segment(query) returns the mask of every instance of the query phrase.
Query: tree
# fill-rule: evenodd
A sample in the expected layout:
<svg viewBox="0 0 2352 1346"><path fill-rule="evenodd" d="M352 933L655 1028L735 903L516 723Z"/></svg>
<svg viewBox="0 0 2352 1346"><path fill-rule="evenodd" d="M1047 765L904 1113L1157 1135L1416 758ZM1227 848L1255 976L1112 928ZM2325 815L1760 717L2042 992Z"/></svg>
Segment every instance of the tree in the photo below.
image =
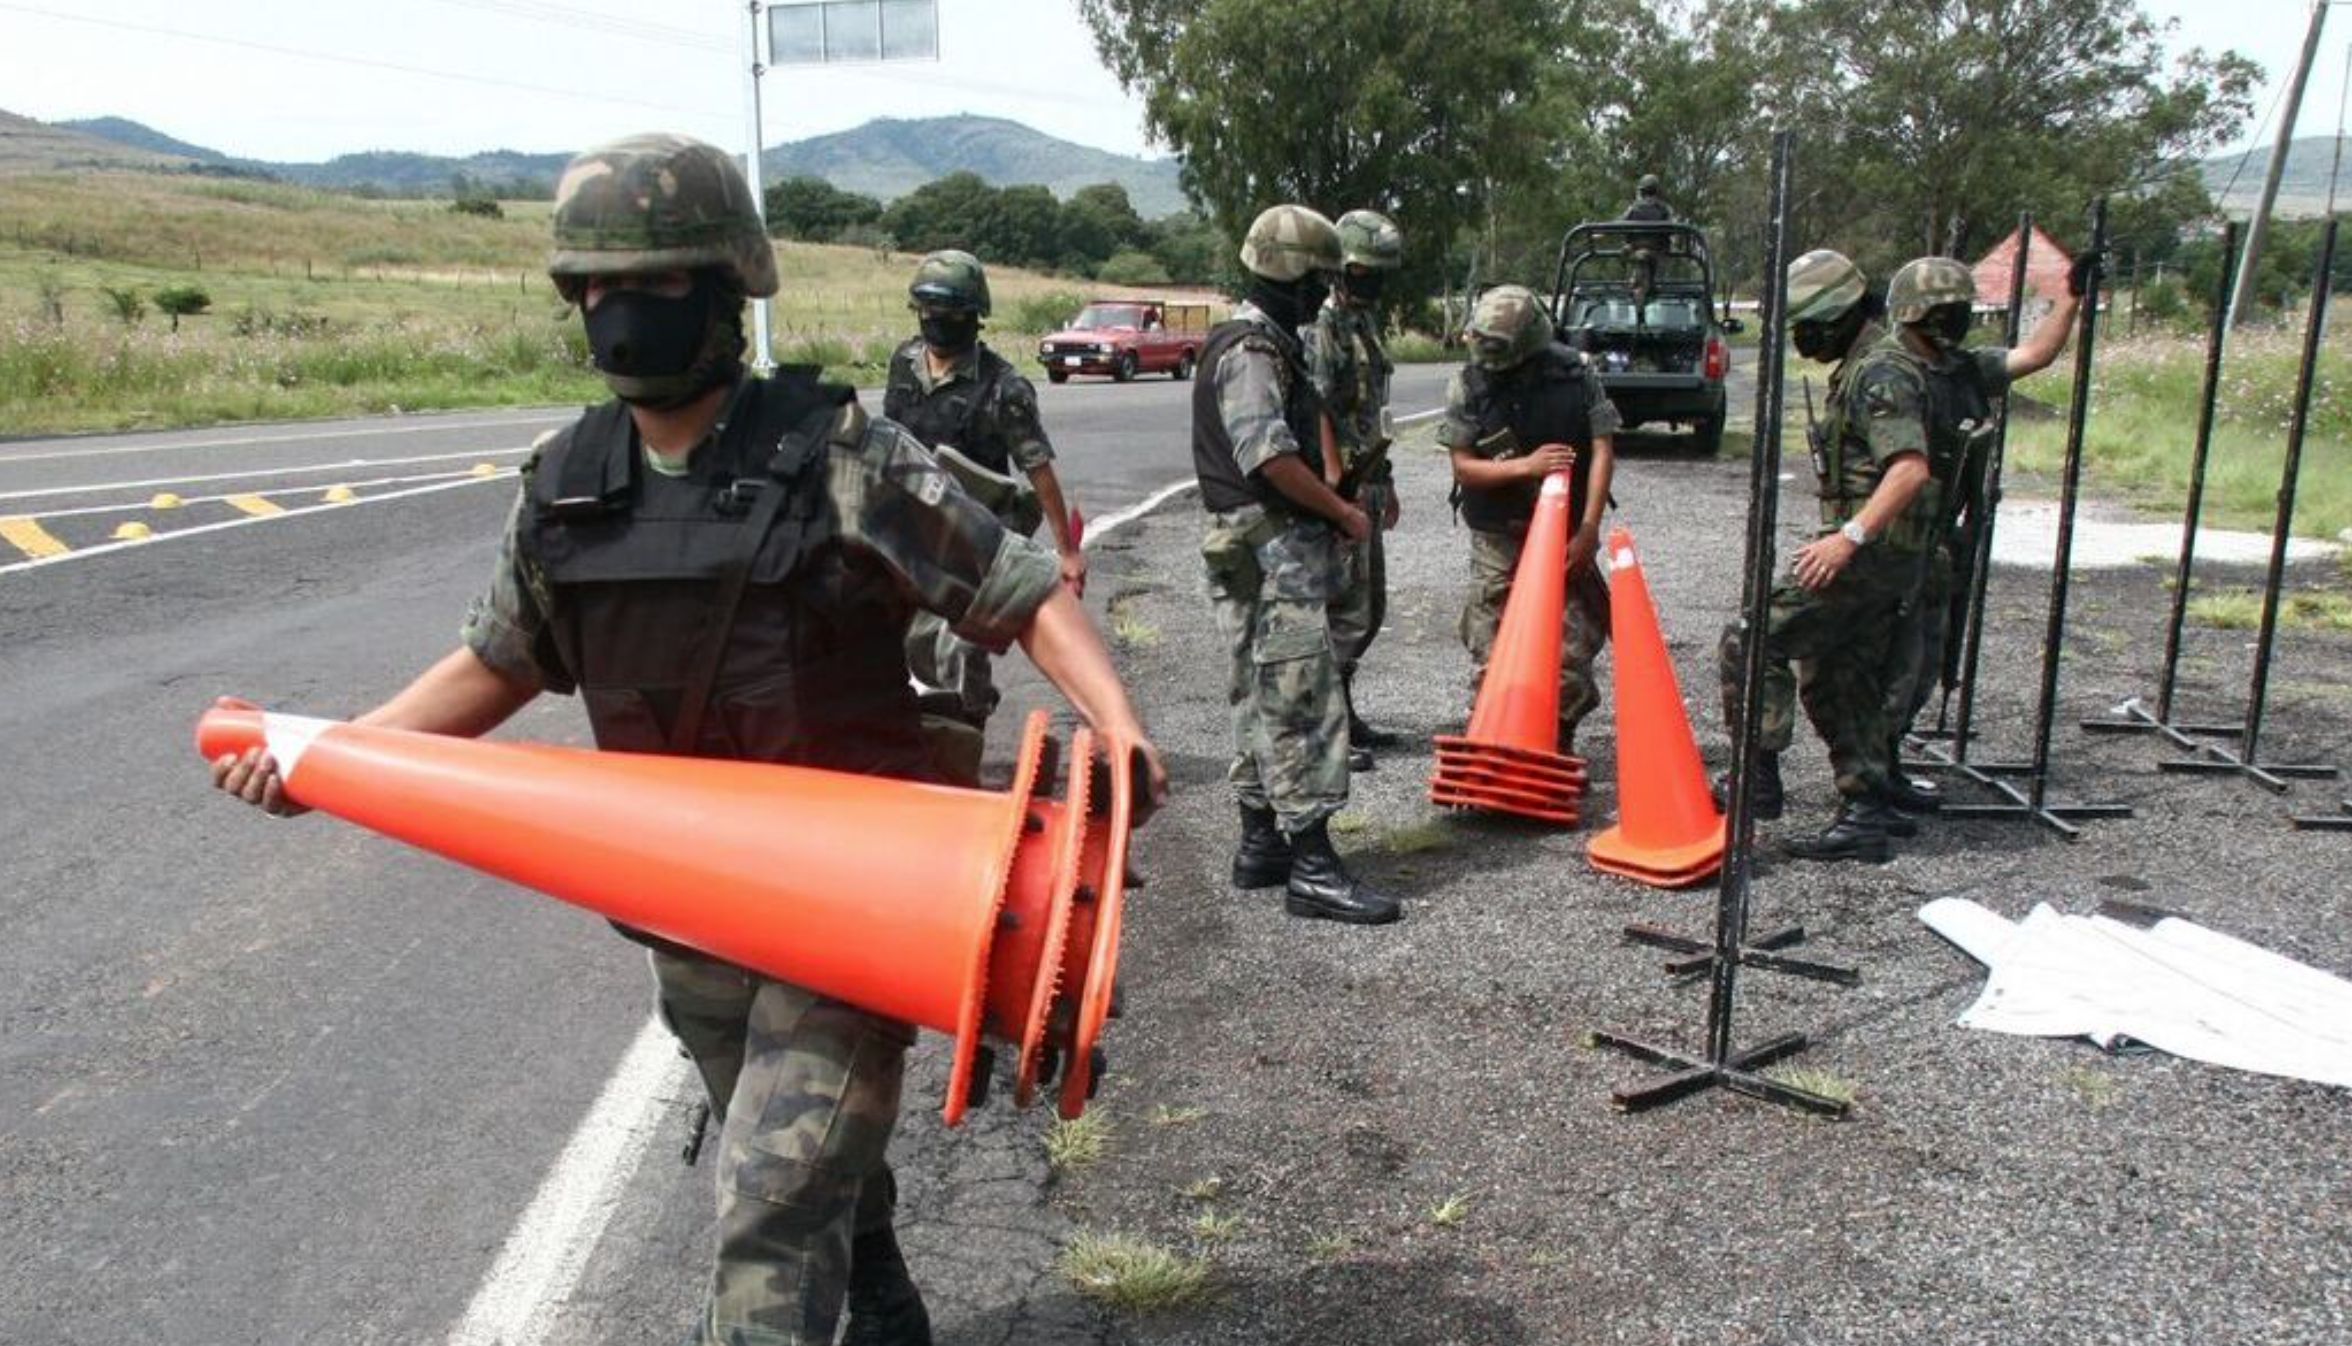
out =
<svg viewBox="0 0 2352 1346"><path fill-rule="evenodd" d="M1085 211L1100 221L1119 248L1141 248L1148 242L1149 226L1134 208L1126 188L1122 184L1106 182L1079 188L1068 204L1071 209Z"/></svg>
<svg viewBox="0 0 2352 1346"><path fill-rule="evenodd" d="M1146 250L1157 260L1171 281L1184 284L1230 286L1237 282L1235 246L1212 223L1192 212L1182 212L1148 224Z"/></svg>
<svg viewBox="0 0 2352 1346"><path fill-rule="evenodd" d="M1788 79L1811 135L1810 159L1838 175L1831 229L1867 267L1886 267L1923 252L1968 256L2007 232L2020 209L2031 209L2061 235L2093 196L2146 192L2210 149L2245 121L2258 68L2241 57L2190 51L2166 66L2162 30L2129 0L1801 0L1772 14L1773 67Z"/></svg>
<svg viewBox="0 0 2352 1346"><path fill-rule="evenodd" d="M847 230L877 224L883 216L883 205L873 197L837 188L823 178L804 175L785 178L767 187L765 194L766 217L771 232L784 237L815 242L837 242Z"/></svg>
<svg viewBox="0 0 2352 1346"><path fill-rule="evenodd" d="M153 302L156 308L171 317L171 330L177 332L181 317L201 314L209 308L211 300L207 292L197 287L184 285L160 289L155 293Z"/></svg>
<svg viewBox="0 0 2352 1346"><path fill-rule="evenodd" d="M998 189L973 221L969 243L960 244L987 260L1052 269L1062 263L1061 242L1062 206L1049 189L1041 185L1028 184Z"/></svg>
<svg viewBox="0 0 2352 1346"><path fill-rule="evenodd" d="M1132 286L1164 285L1170 282L1171 278L1166 268L1154 257L1147 253L1135 251L1122 251L1112 256L1103 263L1095 275L1097 279L1110 284Z"/></svg>
<svg viewBox="0 0 2352 1346"><path fill-rule="evenodd" d="M1561 33L1563 9L1555 0L1294 0L1278 5L1252 0L1079 0L1099 50L1125 87L1142 93L1151 131L1182 154L1184 189L1229 236L1238 237L1260 208L1298 200L1335 215L1356 206L1378 209L1398 219L1405 234L1407 262L1400 291L1431 285L1453 236L1481 216L1480 183L1517 180L1536 171L1543 137L1530 121L1534 90Z"/></svg>
<svg viewBox="0 0 2352 1346"><path fill-rule="evenodd" d="M881 224L901 251L928 252L944 248L962 248L975 251L976 223L993 207L996 191L975 173L963 171L929 182L895 201L882 213Z"/></svg>

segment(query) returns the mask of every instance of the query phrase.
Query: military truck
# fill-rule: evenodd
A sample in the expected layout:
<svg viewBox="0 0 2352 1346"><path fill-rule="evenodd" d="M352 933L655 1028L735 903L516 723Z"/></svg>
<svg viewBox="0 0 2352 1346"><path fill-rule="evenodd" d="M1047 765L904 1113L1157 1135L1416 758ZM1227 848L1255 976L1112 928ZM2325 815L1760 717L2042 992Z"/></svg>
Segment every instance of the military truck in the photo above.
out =
<svg viewBox="0 0 2352 1346"><path fill-rule="evenodd" d="M1742 330L1739 320L1719 316L1711 258L1703 230L1686 222L1616 221L1578 224L1563 237L1550 307L1558 338L1590 359L1628 431L1646 425L1669 424L1690 428L1698 452L1719 454L1726 416L1730 353L1724 335Z"/></svg>

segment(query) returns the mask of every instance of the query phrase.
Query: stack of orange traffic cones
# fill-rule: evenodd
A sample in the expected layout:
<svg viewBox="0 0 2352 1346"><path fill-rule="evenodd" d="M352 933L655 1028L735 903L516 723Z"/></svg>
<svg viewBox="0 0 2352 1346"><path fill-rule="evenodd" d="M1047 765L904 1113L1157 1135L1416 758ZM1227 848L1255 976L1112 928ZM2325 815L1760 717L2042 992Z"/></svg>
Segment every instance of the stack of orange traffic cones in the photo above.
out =
<svg viewBox="0 0 2352 1346"><path fill-rule="evenodd" d="M1643 572L1626 529L1619 527L1609 537L1618 780L1619 822L1591 839L1587 855L1594 867L1659 887L1680 888L1699 882L1719 871L1725 847L1725 825L1715 806Z"/></svg>
<svg viewBox="0 0 2352 1346"><path fill-rule="evenodd" d="M1545 478L1466 734L1435 738L1438 763L1430 785L1430 800L1441 805L1503 812L1570 826L1577 824L1587 776L1584 760L1558 752L1559 686L1571 485L1567 472Z"/></svg>
<svg viewBox="0 0 2352 1346"><path fill-rule="evenodd" d="M726 961L956 1038L943 1116L954 1125L986 1082L985 1036L1018 1046L1016 1100L1026 1106L1055 1062L1065 1063L1058 1103L1063 1117L1080 1116L1102 1065L1096 1046L1114 994L1133 772L1114 752L1105 771L1090 730L1076 731L1062 799L1038 794L1047 745L1043 712L1029 717L1009 792L997 793L774 765L485 742L278 715L228 702L204 714L196 740L208 760L261 744L276 759L287 797Z"/></svg>

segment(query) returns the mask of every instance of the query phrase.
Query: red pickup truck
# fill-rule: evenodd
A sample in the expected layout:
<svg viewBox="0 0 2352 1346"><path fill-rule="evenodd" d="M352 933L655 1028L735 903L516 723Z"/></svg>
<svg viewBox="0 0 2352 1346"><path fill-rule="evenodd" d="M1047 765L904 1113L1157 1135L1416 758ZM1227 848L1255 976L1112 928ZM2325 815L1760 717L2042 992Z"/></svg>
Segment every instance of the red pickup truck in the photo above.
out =
<svg viewBox="0 0 2352 1346"><path fill-rule="evenodd" d="M1176 380L1190 379L1210 325L1208 305L1145 299L1100 299L1089 301L1068 328L1043 338L1037 353L1050 381L1059 385L1074 374L1105 375L1123 383L1143 372L1168 372Z"/></svg>

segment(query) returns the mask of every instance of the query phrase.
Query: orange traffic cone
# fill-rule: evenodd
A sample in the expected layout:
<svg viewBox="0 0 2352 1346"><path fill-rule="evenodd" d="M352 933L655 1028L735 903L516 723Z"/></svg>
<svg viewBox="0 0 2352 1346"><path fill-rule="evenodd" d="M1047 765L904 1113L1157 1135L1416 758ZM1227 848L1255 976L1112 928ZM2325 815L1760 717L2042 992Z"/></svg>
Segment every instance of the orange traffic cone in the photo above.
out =
<svg viewBox="0 0 2352 1346"><path fill-rule="evenodd" d="M1584 760L1557 752L1561 631L1565 618L1567 550L1571 483L1566 471L1545 479L1466 734L1434 738L1438 763L1430 785L1430 800L1440 805L1505 812L1566 825L1578 823L1586 777Z"/></svg>
<svg viewBox="0 0 2352 1346"><path fill-rule="evenodd" d="M1095 1046L1112 1003L1132 802L1128 762L1098 763L1092 731L1076 731L1062 800L1037 795L1050 746L1041 710L1028 719L1009 793L998 793L784 766L477 741L272 714L226 701L201 717L196 744L209 760L265 744L292 799L713 956L956 1039L943 1116L953 1126L987 1082L982 1036L1018 1044L1016 1101L1027 1106L1052 1061L1065 1062L1058 1110L1080 1116L1102 1064Z"/></svg>
<svg viewBox="0 0 2352 1346"><path fill-rule="evenodd" d="M1690 886L1717 872L1725 849L1725 824L1715 807L1646 582L1627 530L1619 526L1609 536L1619 810L1619 822L1591 839L1587 855L1594 867L1666 889Z"/></svg>

